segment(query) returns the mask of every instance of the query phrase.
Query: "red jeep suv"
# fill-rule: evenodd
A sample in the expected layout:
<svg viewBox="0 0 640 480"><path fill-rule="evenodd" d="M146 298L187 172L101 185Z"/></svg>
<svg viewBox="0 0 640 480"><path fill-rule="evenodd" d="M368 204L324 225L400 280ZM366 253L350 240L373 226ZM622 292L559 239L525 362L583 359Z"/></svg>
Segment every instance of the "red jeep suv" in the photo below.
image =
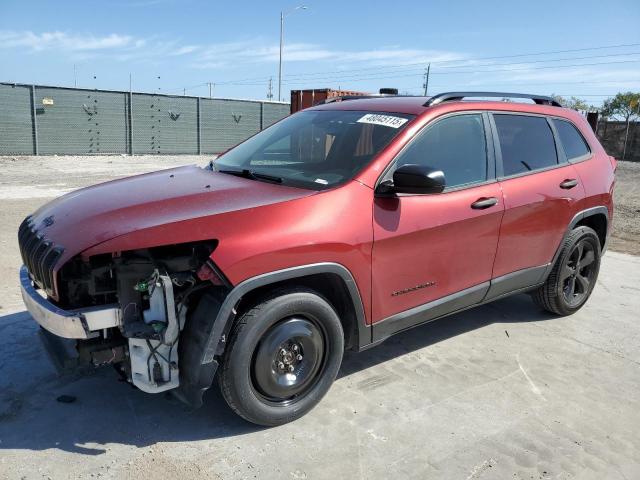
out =
<svg viewBox="0 0 640 480"><path fill-rule="evenodd" d="M233 410L251 423L278 425L303 416L324 396L337 375L345 349L362 350L378 344L396 332L518 292L529 292L537 305L556 315L569 315L581 308L593 291L611 224L615 160L606 154L584 118L547 97L520 94L454 92L427 97L340 98L291 115L225 153L205 167L187 166L113 181L72 192L49 203L24 220L18 232L22 257L21 284L24 303L41 328L41 336L59 365L112 365L131 383L147 393L170 391L191 406L199 406L217 371L222 394ZM527 98L527 103L482 100L491 97Z"/></svg>

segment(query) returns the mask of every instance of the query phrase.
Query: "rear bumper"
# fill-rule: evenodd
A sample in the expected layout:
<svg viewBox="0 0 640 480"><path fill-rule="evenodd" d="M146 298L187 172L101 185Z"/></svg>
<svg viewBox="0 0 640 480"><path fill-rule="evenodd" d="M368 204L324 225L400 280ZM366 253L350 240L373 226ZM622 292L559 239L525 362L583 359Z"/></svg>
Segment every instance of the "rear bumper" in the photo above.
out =
<svg viewBox="0 0 640 480"><path fill-rule="evenodd" d="M112 305L65 311L59 308L40 295L33 285L26 266L22 266L20 273L21 292L25 306L36 322L48 331L60 337L72 339L88 339L99 335L100 330L120 326L121 322L121 313L119 307Z"/></svg>

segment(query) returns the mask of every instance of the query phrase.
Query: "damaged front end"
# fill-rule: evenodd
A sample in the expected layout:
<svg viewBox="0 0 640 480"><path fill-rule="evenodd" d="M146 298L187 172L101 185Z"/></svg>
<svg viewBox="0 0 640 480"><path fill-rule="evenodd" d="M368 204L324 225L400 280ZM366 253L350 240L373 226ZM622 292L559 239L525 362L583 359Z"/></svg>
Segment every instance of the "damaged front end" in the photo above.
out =
<svg viewBox="0 0 640 480"><path fill-rule="evenodd" d="M203 366L201 361L217 312L230 289L230 284L209 258L218 242L207 241L143 249L83 258L80 254L64 264L55 275L38 266L47 263L37 260L29 245L22 247L25 264L21 271L22 294L28 310L43 328L41 335L48 350L57 366L67 369L80 367L112 365L128 381L145 392L156 393L171 390L193 407L200 406L203 392L210 386L217 366L216 361ZM41 278L50 279L47 284Z"/></svg>

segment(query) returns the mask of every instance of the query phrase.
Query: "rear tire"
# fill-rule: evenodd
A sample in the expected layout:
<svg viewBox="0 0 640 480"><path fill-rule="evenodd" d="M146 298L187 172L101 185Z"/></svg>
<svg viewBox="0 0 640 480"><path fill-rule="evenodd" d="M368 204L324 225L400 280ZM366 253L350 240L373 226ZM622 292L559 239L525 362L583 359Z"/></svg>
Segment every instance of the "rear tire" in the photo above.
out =
<svg viewBox="0 0 640 480"><path fill-rule="evenodd" d="M544 284L532 293L533 300L540 307L552 313L563 316L573 314L585 304L591 294L596 283L600 265L601 253L600 241L595 231L589 227L581 226L572 230L563 243L560 254L552 270Z"/></svg>
<svg viewBox="0 0 640 480"><path fill-rule="evenodd" d="M315 291L298 288L275 292L260 300L240 316L232 330L229 343L224 354L218 379L222 393L229 406L239 415L248 421L262 426L274 426L293 421L310 411L325 395L337 375L342 359L344 347L344 338L340 319L330 304Z"/></svg>

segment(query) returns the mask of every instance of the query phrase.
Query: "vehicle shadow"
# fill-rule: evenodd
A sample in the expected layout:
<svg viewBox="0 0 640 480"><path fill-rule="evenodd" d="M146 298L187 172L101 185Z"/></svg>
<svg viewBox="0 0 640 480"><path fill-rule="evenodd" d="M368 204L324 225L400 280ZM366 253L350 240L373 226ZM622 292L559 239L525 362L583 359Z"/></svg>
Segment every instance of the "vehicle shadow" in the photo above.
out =
<svg viewBox="0 0 640 480"><path fill-rule="evenodd" d="M527 294L513 296L432 321L399 333L391 337L379 345L363 352L346 352L338 378L344 377L400 356L429 346L464 333L484 327L494 323L540 322L559 318L537 307Z"/></svg>
<svg viewBox="0 0 640 480"><path fill-rule="evenodd" d="M0 316L0 335L6 340L0 352L0 449L24 449L35 450L56 449L88 455L99 455L106 452L108 444L121 444L142 447L161 442L175 442L235 437L263 430L246 422L234 414L226 404L215 384L206 394L203 409L190 410L167 394L149 395L137 390L125 382L118 382L116 372L106 368L84 376L57 376L37 338L37 327L26 311ZM379 346L360 353L346 353L338 378L343 378L391 359L429 346L449 338L498 322L536 322L555 318L536 308L527 296L520 295L444 318L399 334ZM61 395L70 395L77 399L71 403L55 401Z"/></svg>

